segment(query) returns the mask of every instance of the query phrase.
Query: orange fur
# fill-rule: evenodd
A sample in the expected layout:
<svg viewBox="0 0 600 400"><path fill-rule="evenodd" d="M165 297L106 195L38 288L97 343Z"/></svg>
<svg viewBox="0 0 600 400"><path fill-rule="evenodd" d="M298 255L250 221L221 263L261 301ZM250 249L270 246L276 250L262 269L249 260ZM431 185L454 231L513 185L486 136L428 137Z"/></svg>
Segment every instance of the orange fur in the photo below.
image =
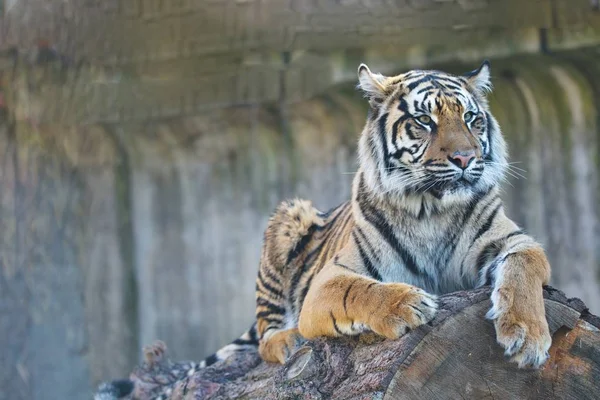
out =
<svg viewBox="0 0 600 400"><path fill-rule="evenodd" d="M494 322L496 329L498 342L506 348L508 354L512 356L511 347L515 346L520 348L520 352L514 357L515 361L521 364L524 357L537 351L543 352L542 348L550 346L551 340L545 314L542 285L547 284L550 278L550 267L543 250L539 248L531 248L517 253L511 254L506 261L500 286L495 289L493 296L495 300L494 310L497 317Z"/></svg>
<svg viewBox="0 0 600 400"><path fill-rule="evenodd" d="M398 338L411 329L429 321L434 315L436 310L435 297L411 285L400 283L381 283L367 277L352 273L331 263L324 267L310 287L299 318L299 328L302 336L309 339L321 336L337 336L359 332L359 327L366 327L378 334L393 339ZM352 246L340 254L352 252Z"/></svg>
<svg viewBox="0 0 600 400"><path fill-rule="evenodd" d="M302 340L302 339L297 328L290 329L279 331L270 336L267 340L262 340L259 345L259 353L262 359L268 362L277 362L283 364L297 346Z"/></svg>

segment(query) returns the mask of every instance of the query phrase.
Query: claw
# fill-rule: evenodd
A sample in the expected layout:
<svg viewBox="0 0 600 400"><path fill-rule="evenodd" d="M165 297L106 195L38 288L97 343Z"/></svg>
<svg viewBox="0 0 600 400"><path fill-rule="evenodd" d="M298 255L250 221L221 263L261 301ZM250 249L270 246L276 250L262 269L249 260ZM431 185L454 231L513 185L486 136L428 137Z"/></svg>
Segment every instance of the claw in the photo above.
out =
<svg viewBox="0 0 600 400"><path fill-rule="evenodd" d="M498 341L505 349L505 355L512 356L511 361L516 362L519 368L531 366L538 369L549 357L548 350L551 344L551 340L548 334L539 336L530 334L533 330L516 325L508 328L498 325ZM537 331L534 328L533 332Z"/></svg>
<svg viewBox="0 0 600 400"><path fill-rule="evenodd" d="M508 343L506 347L505 348L505 355L510 356L514 355L516 353L520 350L521 350L525 342L525 335L522 329L520 327L519 329L518 338L512 340L512 343Z"/></svg>
<svg viewBox="0 0 600 400"><path fill-rule="evenodd" d="M485 316L487 320L494 320L498 318L499 316L499 314L495 308L494 307L489 310L488 311Z"/></svg>

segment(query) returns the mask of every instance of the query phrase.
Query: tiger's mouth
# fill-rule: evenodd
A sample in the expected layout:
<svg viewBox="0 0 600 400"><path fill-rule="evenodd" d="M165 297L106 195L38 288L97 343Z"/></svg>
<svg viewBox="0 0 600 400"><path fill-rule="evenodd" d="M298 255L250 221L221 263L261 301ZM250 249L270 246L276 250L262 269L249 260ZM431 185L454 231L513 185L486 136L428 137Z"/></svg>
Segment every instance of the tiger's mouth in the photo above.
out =
<svg viewBox="0 0 600 400"><path fill-rule="evenodd" d="M453 184L451 184L446 188L446 192L454 192L463 189L469 191L474 187L478 180L479 180L480 176L476 176L478 177L473 178L470 180L464 179L466 178L461 178Z"/></svg>
<svg viewBox="0 0 600 400"><path fill-rule="evenodd" d="M441 197L443 195L462 191L467 192L471 192L473 188L480 179L481 175L473 175L464 173L462 174L458 174L451 179L442 180L438 180L434 177L431 178L432 183L425 187L425 191L430 193L437 197Z"/></svg>

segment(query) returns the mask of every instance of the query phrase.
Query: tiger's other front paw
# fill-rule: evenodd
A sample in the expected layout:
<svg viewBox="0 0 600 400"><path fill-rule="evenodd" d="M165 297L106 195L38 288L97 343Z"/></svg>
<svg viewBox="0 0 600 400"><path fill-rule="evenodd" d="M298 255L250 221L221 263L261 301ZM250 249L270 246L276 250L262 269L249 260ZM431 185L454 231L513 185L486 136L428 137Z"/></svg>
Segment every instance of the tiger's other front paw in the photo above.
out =
<svg viewBox="0 0 600 400"><path fill-rule="evenodd" d="M381 335L391 339L399 338L411 330L430 321L435 317L438 308L436 296L428 293L419 288L402 284L382 284L380 288L384 297L382 305L372 317L369 324L372 330Z"/></svg>
<svg viewBox="0 0 600 400"><path fill-rule="evenodd" d="M487 317L494 320L497 338L497 342L505 349L505 355L510 356L512 361L517 363L519 368L524 368L528 366L538 368L544 364L549 356L548 352L552 341L545 315L520 314L514 310L510 310L496 314L493 307L488 313Z"/></svg>

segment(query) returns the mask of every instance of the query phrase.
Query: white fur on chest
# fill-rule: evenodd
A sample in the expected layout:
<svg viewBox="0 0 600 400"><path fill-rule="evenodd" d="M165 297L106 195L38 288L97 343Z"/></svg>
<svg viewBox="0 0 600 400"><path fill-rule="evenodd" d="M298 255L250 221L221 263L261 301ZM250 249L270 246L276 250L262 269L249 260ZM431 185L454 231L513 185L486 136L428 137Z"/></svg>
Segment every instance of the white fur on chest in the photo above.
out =
<svg viewBox="0 0 600 400"><path fill-rule="evenodd" d="M414 226L400 225L395 230L395 234L406 253L402 255L388 247L383 248L379 270L384 282L402 282L418 286L431 293L440 294L467 288L473 285L470 279L462 275L462 263L469 249L462 239L464 227L453 226L455 216L440 216L436 218L427 218L421 221L416 221Z"/></svg>

